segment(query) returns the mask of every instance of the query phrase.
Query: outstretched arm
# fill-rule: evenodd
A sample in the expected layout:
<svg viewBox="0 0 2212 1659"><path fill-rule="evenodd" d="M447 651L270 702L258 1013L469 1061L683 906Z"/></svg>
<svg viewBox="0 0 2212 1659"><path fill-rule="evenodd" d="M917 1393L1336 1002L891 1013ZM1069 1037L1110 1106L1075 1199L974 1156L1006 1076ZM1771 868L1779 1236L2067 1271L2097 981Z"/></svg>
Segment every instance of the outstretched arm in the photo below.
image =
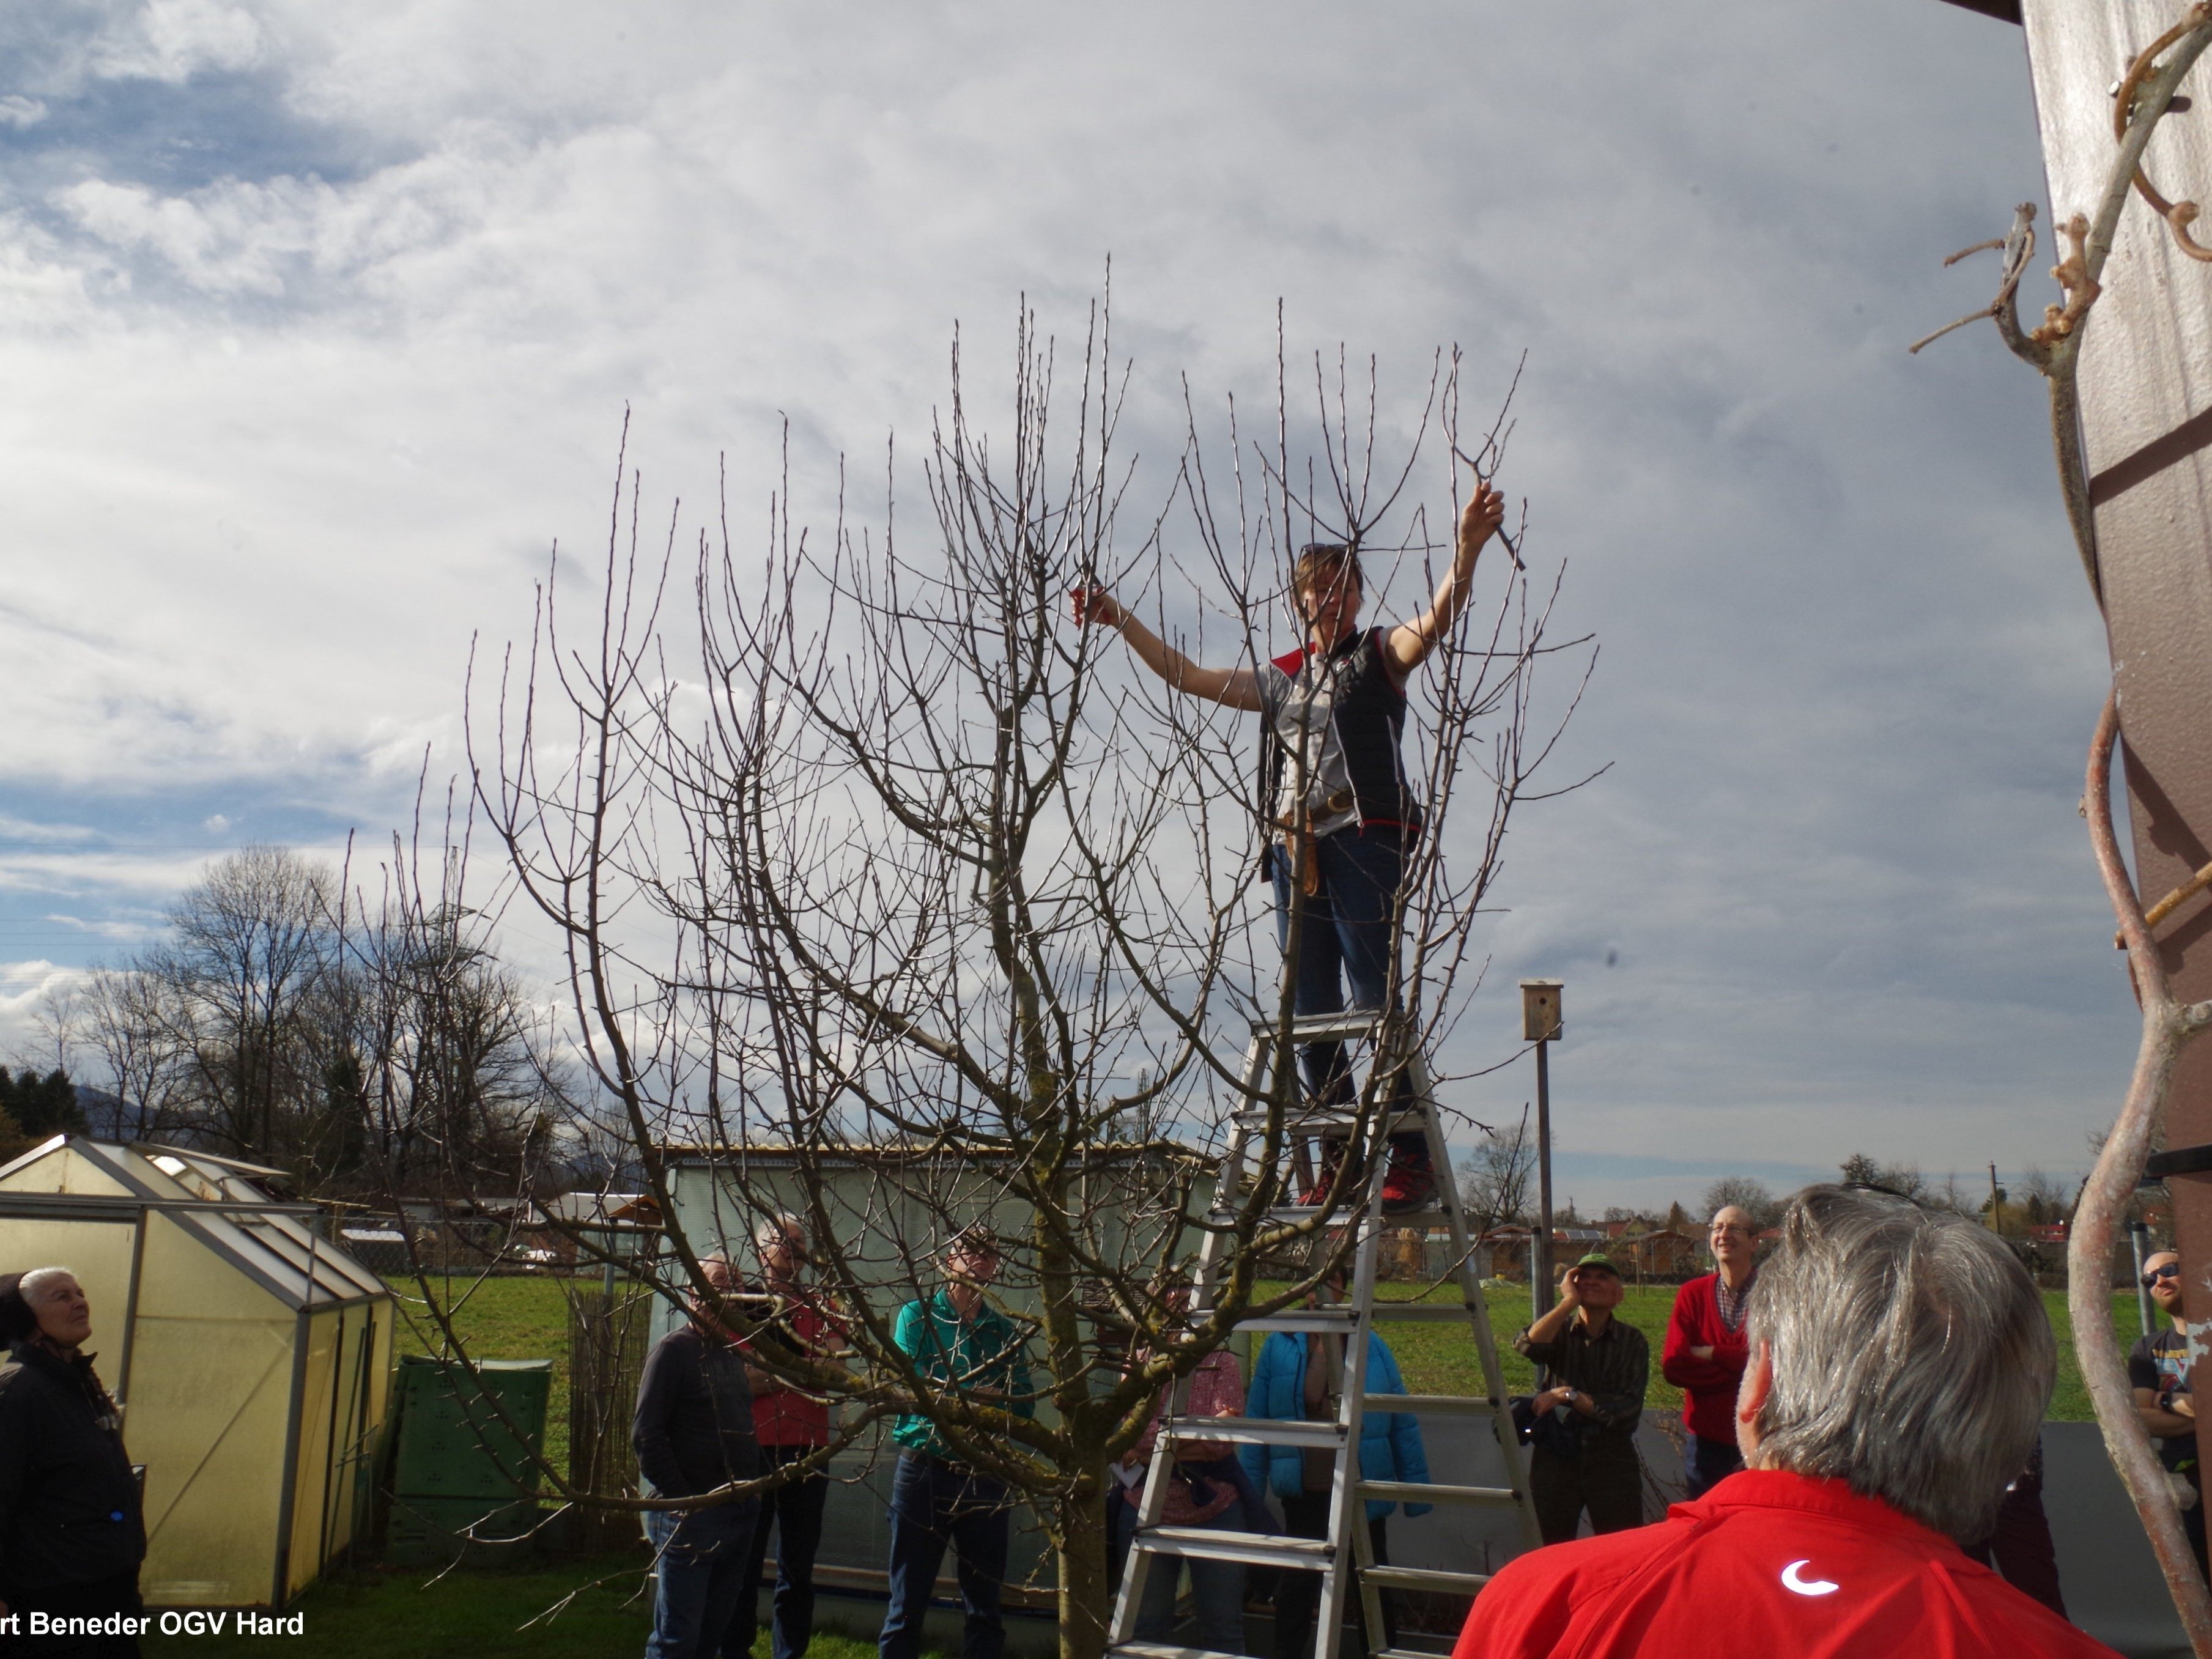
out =
<svg viewBox="0 0 2212 1659"><path fill-rule="evenodd" d="M1453 566L1435 592L1430 608L1417 617L1390 630L1384 647L1393 668L1401 677L1412 673L1449 632L1467 604L1480 550L1501 522L1504 508L1504 496L1480 477L1459 519Z"/></svg>
<svg viewBox="0 0 2212 1659"><path fill-rule="evenodd" d="M1074 617L1079 626L1101 625L1116 630L1136 654L1173 690L1238 709L1256 711L1261 708L1255 675L1249 668L1216 669L1202 667L1163 641L1102 586L1090 586L1072 591Z"/></svg>

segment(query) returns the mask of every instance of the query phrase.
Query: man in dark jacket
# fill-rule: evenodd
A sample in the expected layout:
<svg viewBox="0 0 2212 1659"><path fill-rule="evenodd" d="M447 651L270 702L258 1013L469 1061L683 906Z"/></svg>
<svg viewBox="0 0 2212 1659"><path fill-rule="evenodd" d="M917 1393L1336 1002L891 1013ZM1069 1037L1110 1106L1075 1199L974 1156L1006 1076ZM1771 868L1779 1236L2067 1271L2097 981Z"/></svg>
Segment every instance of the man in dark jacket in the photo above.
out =
<svg viewBox="0 0 2212 1659"><path fill-rule="evenodd" d="M710 1257L700 1264L714 1298L695 1299L690 1322L661 1339L646 1359L637 1397L633 1437L641 1474L657 1497L690 1498L757 1476L759 1467L752 1401L743 1356L721 1322L720 1300L738 1290L737 1277L727 1261ZM686 1510L649 1512L647 1524L658 1556L653 1632L646 1646L647 1659L707 1659L730 1621L746 1568L757 1503L749 1498Z"/></svg>
<svg viewBox="0 0 2212 1659"><path fill-rule="evenodd" d="M51 1267L0 1279L0 1334L10 1345L0 1370L0 1597L27 1634L33 1613L64 1621L59 1632L20 1644L24 1650L79 1659L126 1659L139 1653L137 1634L144 1627L137 1579L146 1548L138 1486L122 1443L118 1410L100 1384L82 1347L92 1330L88 1298L73 1273Z"/></svg>

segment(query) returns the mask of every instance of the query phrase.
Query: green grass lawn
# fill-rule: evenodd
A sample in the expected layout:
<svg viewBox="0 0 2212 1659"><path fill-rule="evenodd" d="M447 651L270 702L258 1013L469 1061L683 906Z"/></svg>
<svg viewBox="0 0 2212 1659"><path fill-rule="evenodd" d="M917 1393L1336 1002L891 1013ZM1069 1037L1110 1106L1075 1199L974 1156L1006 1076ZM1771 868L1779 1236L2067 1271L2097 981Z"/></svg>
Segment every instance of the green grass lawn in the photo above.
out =
<svg viewBox="0 0 2212 1659"><path fill-rule="evenodd" d="M564 1280L548 1276L501 1277L474 1281L459 1277L431 1282L453 1314L453 1322L471 1359L550 1359L554 1364L544 1449L549 1462L560 1469L567 1467L569 1425L569 1289L581 1283L597 1288L596 1273L586 1281ZM432 1353L442 1351L443 1337L411 1280L397 1283L403 1315L398 1345L401 1353Z"/></svg>
<svg viewBox="0 0 2212 1659"><path fill-rule="evenodd" d="M564 1462L568 1441L568 1313L563 1283L552 1278L525 1277L488 1279L471 1291L464 1280L453 1280L456 1296L466 1291L453 1320L473 1357L483 1358L550 1358L556 1370L549 1413L547 1451L556 1464ZM1403 1323L1384 1328L1413 1391L1467 1394L1479 1390L1473 1346L1456 1326ZM1621 1315L1648 1335L1655 1364L1646 1404L1656 1412L1680 1409L1680 1394L1657 1375L1657 1359L1674 1292L1673 1286L1630 1286ZM2063 1291L2043 1292L2058 1347L2057 1380L2049 1414L2054 1420L2089 1420L2092 1415L2075 1359ZM1488 1298L1491 1322L1498 1339L1509 1390L1523 1393L1534 1387L1533 1370L1510 1349L1510 1337L1528 1321L1529 1307L1525 1285L1495 1287ZM431 1352L437 1331L417 1301L402 1335L402 1352ZM2115 1316L2124 1346L2138 1331L2132 1293L2114 1294ZM1428 1291L1425 1300L1455 1303L1455 1286ZM1412 1287L1385 1285L1385 1297L1410 1295Z"/></svg>
<svg viewBox="0 0 2212 1659"><path fill-rule="evenodd" d="M1397 1356L1410 1392L1478 1393L1479 1370L1471 1343L1458 1326L1384 1322L1383 1334ZM1680 1412L1682 1395L1658 1374L1658 1359L1676 1288L1667 1286L1627 1286L1620 1315L1645 1334L1651 1349L1652 1371L1645 1404L1653 1413ZM2091 1420L2094 1414L2075 1359L2070 1322L2063 1291L2046 1291L2042 1293L2057 1344L2057 1382L2047 1416L2051 1420ZM1534 1390L1534 1369L1510 1348L1511 1337L1529 1320L1530 1306L1525 1284L1494 1289L1486 1297L1491 1323L1498 1340L1508 1390L1518 1394ZM2139 1333L2136 1299L2130 1291L2113 1295L2116 1322L2124 1350ZM1459 1298L1455 1285L1431 1290L1422 1300L1455 1304ZM1406 1297L1413 1287L1386 1285L1382 1295Z"/></svg>

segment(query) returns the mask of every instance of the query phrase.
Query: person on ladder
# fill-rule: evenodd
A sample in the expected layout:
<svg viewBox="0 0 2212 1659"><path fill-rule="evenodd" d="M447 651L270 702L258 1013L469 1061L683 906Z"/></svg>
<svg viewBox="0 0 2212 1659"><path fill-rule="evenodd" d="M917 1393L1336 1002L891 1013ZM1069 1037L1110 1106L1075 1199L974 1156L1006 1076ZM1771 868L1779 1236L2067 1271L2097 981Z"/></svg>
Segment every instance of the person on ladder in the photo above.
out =
<svg viewBox="0 0 2212 1659"><path fill-rule="evenodd" d="M1256 667L1202 668L1161 638L1100 586L1079 586L1072 595L1077 624L1110 627L1170 689L1222 705L1262 714L1264 782L1273 822L1265 868L1274 882L1279 935L1287 953L1297 923L1293 1009L1298 1018L1334 1014L1351 1011L1382 1012L1390 997L1397 900L1422 815L1401 756L1408 678L1450 631L1467 605L1479 552L1503 520L1504 495L1480 478L1458 520L1454 561L1425 611L1396 627L1358 628L1364 592L1357 547L1320 542L1304 547L1292 572L1292 592L1308 635L1303 647ZM1393 1212L1423 1207L1435 1184L1425 1133L1415 1130L1393 1136L1383 1206ZM1348 1103L1352 1085L1340 1042L1307 1044L1301 1058L1308 1087L1316 1103Z"/></svg>

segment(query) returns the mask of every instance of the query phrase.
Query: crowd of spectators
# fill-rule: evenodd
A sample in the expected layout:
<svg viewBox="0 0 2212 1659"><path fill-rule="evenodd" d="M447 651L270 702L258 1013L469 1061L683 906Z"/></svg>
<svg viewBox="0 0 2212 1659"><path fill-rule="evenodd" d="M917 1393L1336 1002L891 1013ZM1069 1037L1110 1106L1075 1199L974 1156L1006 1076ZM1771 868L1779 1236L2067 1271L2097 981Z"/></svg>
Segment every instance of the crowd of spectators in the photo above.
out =
<svg viewBox="0 0 2212 1659"><path fill-rule="evenodd" d="M1708 1644L1717 1616L1753 1650L1800 1655L2107 1653L2066 1621L2041 1500L2040 1425L2055 1372L2054 1340L2038 1292L2002 1242L1967 1218L1868 1191L1814 1187L1792 1200L1767 1259L1757 1259L1749 1216L1724 1208L1711 1224L1715 1270L1680 1287L1662 1345L1662 1373L1684 1390L1686 1501L1650 1517L1636 1439L1650 1370L1644 1335L1617 1314L1624 1288L1613 1262L1593 1252L1566 1271L1557 1304L1516 1336L1540 1385L1516 1406L1544 1547L1510 1562L1476 1596L1455 1657L1665 1655ZM647 1659L738 1659L753 1650L769 1530L776 1532L772 1659L805 1659L812 1631L814 1557L822 1534L830 1413L824 1398L790 1386L775 1354L833 1363L847 1340L837 1315L803 1284L804 1230L781 1217L760 1230L752 1281L720 1257L701 1262L707 1292L647 1358L633 1437L651 1494L656 1601ZM103 1658L137 1654L145 1530L118 1411L94 1370L89 1299L68 1270L52 1267L0 1279L0 1634L34 1610L53 1635L17 1650ZM1013 1503L1004 1483L949 1449L942 1400L1028 1416L1035 1401L1018 1328L989 1297L1001 1263L987 1231L957 1236L943 1252L944 1285L900 1310L894 1334L923 1397L896 1422L883 1659L915 1659L940 1565L956 1556L966 1659L999 1659ZM1328 1536L1337 1454L1323 1447L1182 1440L1161 1495L1164 1525L1304 1539ZM1334 1334L1275 1331L1255 1351L1249 1384L1232 1352L1210 1353L1189 1382L1187 1416L1336 1422L1352 1361ZM2162 1253L2145 1263L2144 1285L2172 1322L2130 1356L2136 1407L2169 1470L2202 1563L2204 1534L2178 1259ZM1203 1554L1157 1561L1135 1617L1139 1641L1178 1646L1178 1591L1187 1566L1198 1650L1244 1652L1248 1569ZM1366 1410L1356 1451L1358 1481L1426 1486L1431 1474L1413 1413ZM1318 1642L1318 1577L1284 1571L1273 1594L1275 1659L1310 1659ZM1158 1432L1164 1398L1113 1484L1127 1515ZM1363 1393L1403 1394L1396 1355L1370 1333ZM1388 1565L1392 1500L1364 1502L1370 1559ZM1358 1595L1344 1597L1351 1653L1370 1646ZM1379 1649L1399 1648L1395 1598L1383 1595ZM1342 1297L1344 1277L1332 1273L1311 1294L1316 1308ZM779 1473L763 1498L728 1492Z"/></svg>

